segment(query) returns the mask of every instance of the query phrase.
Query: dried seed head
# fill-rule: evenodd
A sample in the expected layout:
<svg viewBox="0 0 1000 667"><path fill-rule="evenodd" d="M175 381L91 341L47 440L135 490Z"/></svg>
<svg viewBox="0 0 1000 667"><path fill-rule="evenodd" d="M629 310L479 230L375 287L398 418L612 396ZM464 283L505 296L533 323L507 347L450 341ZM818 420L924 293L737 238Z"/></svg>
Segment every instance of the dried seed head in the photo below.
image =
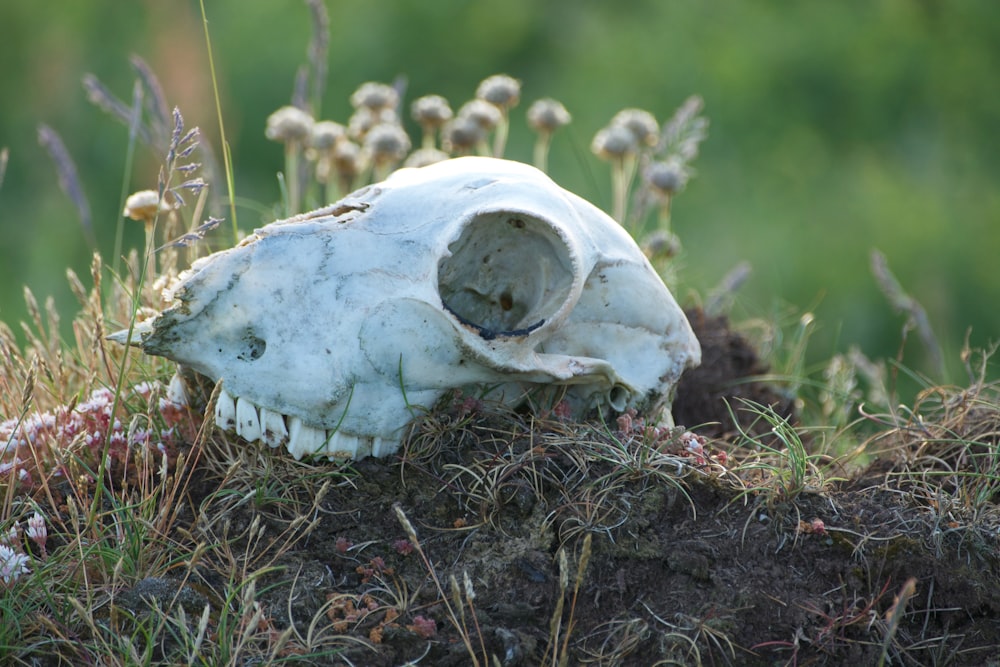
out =
<svg viewBox="0 0 1000 667"><path fill-rule="evenodd" d="M467 571L463 570L463 582L466 602L470 604L475 600L476 596L472 581Z"/></svg>
<svg viewBox="0 0 1000 667"><path fill-rule="evenodd" d="M464 118L471 119L485 131L489 131L493 129L500 123L503 118L502 114L499 108L493 104L483 99L475 99L468 102L461 107L458 114L459 118Z"/></svg>
<svg viewBox="0 0 1000 667"><path fill-rule="evenodd" d="M411 106L411 116L421 127L435 129L440 127L454 116L453 112L448 102L444 97L437 95L426 95L415 100Z"/></svg>
<svg viewBox="0 0 1000 667"><path fill-rule="evenodd" d="M620 125L611 125L598 131L592 142L591 151L603 159L612 160L620 159L625 156L636 152L637 146L635 135L625 127Z"/></svg>
<svg viewBox="0 0 1000 667"><path fill-rule="evenodd" d="M337 172L341 176L347 178L354 178L361 170L362 165L361 150L357 144L348 140L344 140L337 143L333 153L333 162Z"/></svg>
<svg viewBox="0 0 1000 667"><path fill-rule="evenodd" d="M443 130L444 149L450 152L462 153L470 151L480 142L484 140L486 133L482 126L473 119L468 117L460 116L447 123Z"/></svg>
<svg viewBox="0 0 1000 667"><path fill-rule="evenodd" d="M432 148L423 148L415 151L404 161L404 167L418 168L439 162L448 159L448 154L438 149Z"/></svg>
<svg viewBox="0 0 1000 667"><path fill-rule="evenodd" d="M552 133L557 129L568 124L571 120L571 116L562 103L550 98L544 98L536 101L530 106L527 112L527 119L529 126L540 133Z"/></svg>
<svg viewBox="0 0 1000 667"><path fill-rule="evenodd" d="M653 146L657 143L659 127L655 118L649 111L633 108L620 110L613 118L610 124L627 128L633 135L637 144L642 145Z"/></svg>
<svg viewBox="0 0 1000 667"><path fill-rule="evenodd" d="M308 141L313 130L314 120L310 114L294 106L284 106L268 116L265 134L268 139L284 143L295 142L303 143Z"/></svg>
<svg viewBox="0 0 1000 667"><path fill-rule="evenodd" d="M411 142L403 128L396 123L383 123L372 128L365 136L364 146L376 164L382 164L388 162L399 162L404 158L411 148Z"/></svg>
<svg viewBox="0 0 1000 667"><path fill-rule="evenodd" d="M670 196L683 190L689 178L689 173L681 161L672 158L667 160L650 163L643 172L643 178L650 187L654 194Z"/></svg>
<svg viewBox="0 0 1000 667"><path fill-rule="evenodd" d="M699 145L707 136L708 120L698 115L704 107L703 100L697 96L692 96L687 99L664 125L660 134L657 150L662 153L675 154L686 161L691 161L697 156Z"/></svg>
<svg viewBox="0 0 1000 667"><path fill-rule="evenodd" d="M488 77L477 87L476 97L486 101L505 111L519 104L521 82L507 75L499 74Z"/></svg>
<svg viewBox="0 0 1000 667"><path fill-rule="evenodd" d="M397 518L407 535L411 543L415 544L419 544L415 529L400 505L398 503L394 503L392 508Z"/></svg>
<svg viewBox="0 0 1000 667"><path fill-rule="evenodd" d="M449 584L452 596L452 599L457 607L459 608L462 615L464 618L464 609L461 600L461 595L456 576L453 574L449 574Z"/></svg>
<svg viewBox="0 0 1000 667"><path fill-rule="evenodd" d="M350 99L352 106L356 109L366 108L375 111L386 109L395 110L399 102L399 96L395 88L386 84L374 82L365 82L352 95Z"/></svg>
<svg viewBox="0 0 1000 667"><path fill-rule="evenodd" d="M652 232L644 238L641 244L641 248L646 257L652 259L670 258L679 254L681 247L679 238L674 234L666 230L661 229Z"/></svg>
<svg viewBox="0 0 1000 667"><path fill-rule="evenodd" d="M161 202L159 195L156 191L150 190L143 190L134 193L126 199L123 215L134 220L151 223L160 212L165 212L170 209L166 204Z"/></svg>
<svg viewBox="0 0 1000 667"><path fill-rule="evenodd" d="M348 135L361 142L371 129L380 124L398 124L398 120L397 115L394 109L386 108L376 110L366 107L361 107L351 116L348 122Z"/></svg>
<svg viewBox="0 0 1000 667"><path fill-rule="evenodd" d="M327 151L332 150L336 143L346 136L346 128L341 124L331 121L322 121L316 123L313 127L311 138L311 144L312 148L322 151Z"/></svg>
<svg viewBox="0 0 1000 667"><path fill-rule="evenodd" d="M578 563L576 580L575 585L578 589L582 582L592 553L592 533L587 533L584 538L580 559Z"/></svg>

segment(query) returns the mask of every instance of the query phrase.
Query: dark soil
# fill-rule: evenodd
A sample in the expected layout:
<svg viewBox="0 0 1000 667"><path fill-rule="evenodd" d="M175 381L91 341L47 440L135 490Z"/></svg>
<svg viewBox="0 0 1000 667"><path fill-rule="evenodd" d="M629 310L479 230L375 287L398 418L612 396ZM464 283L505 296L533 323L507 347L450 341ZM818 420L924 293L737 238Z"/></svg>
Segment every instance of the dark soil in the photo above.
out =
<svg viewBox="0 0 1000 667"><path fill-rule="evenodd" d="M769 369L758 357L756 350L744 337L732 329L725 315L709 315L699 309L688 309L686 314L702 347L702 365L686 371L679 384L672 411L677 423L696 429L699 434L712 439L731 439L743 433L761 436L765 424L752 412L744 409L746 402L769 407L778 415L794 422L796 418L792 397L782 394L772 385L753 379L766 375Z"/></svg>
<svg viewBox="0 0 1000 667"><path fill-rule="evenodd" d="M764 495L739 490L720 465L691 464L650 476L601 460L580 461L578 441L618 437L626 447L629 436L600 425L533 424L528 416L487 414L465 401L418 424L409 446L397 460L368 459L326 474L332 485L314 517L319 522L305 538L253 561L255 567L273 566L256 581L268 618L278 632L293 623L304 636L315 617L363 643L344 642L340 656L309 657L290 641L283 654L289 661L333 665L472 665L472 658L443 599L450 605L483 666L557 664L552 655L566 652L569 664L638 665L668 664L743 665L876 665L981 665L996 664L1000 649L1000 539L984 520L966 521L958 508L935 512L874 468L866 478L822 491ZM751 378L766 371L751 346L720 318L691 314L704 348L704 366L686 376L679 390L675 413L679 423L705 425L697 432L710 437L706 449L739 455L731 443L737 430L725 400L743 396L793 418L791 403L774 389ZM290 525L289 499L260 498L234 507L211 477L191 485L193 506L215 523L223 511L234 535L259 518L270 536L281 535ZM401 522L398 510L413 524L417 544ZM206 575L205 588L221 591L221 583ZM553 632L553 618L561 603L559 633ZM758 428L750 417L740 428ZM583 541L592 539L588 560ZM303 480L314 489L321 480Z"/></svg>

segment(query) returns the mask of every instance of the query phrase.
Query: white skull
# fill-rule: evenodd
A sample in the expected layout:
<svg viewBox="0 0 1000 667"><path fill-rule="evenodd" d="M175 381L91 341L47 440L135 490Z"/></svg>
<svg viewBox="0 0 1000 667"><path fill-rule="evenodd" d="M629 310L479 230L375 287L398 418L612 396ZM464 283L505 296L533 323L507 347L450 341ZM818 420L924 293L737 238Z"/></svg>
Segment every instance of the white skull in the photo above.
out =
<svg viewBox="0 0 1000 667"><path fill-rule="evenodd" d="M215 421L248 440L286 446L295 458L317 453L333 459L389 455L397 450L404 426L417 414L413 406L431 406L449 389L470 387L508 404L521 403L529 392L556 385L576 418L594 409L622 411L632 406L649 414L668 412L673 390L684 369L700 363L700 347L681 309L629 235L610 217L524 163L469 156L395 173L384 182L362 189L333 206L264 227L235 247L198 260L176 288L178 303L141 328L135 341L149 354L161 355L221 383Z"/></svg>

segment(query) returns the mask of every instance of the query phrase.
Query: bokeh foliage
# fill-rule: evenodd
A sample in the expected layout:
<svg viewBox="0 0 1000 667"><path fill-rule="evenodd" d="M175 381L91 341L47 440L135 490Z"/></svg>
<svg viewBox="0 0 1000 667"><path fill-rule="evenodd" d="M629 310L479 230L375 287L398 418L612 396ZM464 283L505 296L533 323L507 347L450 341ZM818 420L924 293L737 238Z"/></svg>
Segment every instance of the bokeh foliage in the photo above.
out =
<svg viewBox="0 0 1000 667"><path fill-rule="evenodd" d="M622 106L643 107L664 119L691 93L703 96L711 126L693 180L673 208L674 229L684 241L678 298L707 291L740 260L750 260L755 272L737 301L736 319L813 310L821 327L811 350L818 360L857 342L869 356L895 356L903 322L876 287L867 263L871 248L881 248L901 283L930 313L954 380L959 374L958 350L969 326L973 345L984 345L1000 333L1000 280L995 263L1000 251L1000 156L994 138L1000 126L1000 5L989 0L949 3L909 0L860 0L821 3L508 0L502 3L462 0L337 1L328 3L331 25L329 76L320 117L344 121L349 113L348 96L362 81L407 78L408 96L441 93L456 106L471 97L481 78L502 71L523 80L523 103L514 113L508 156L530 162L533 136L522 120L528 102L543 95L562 100L575 120L555 138L549 170L556 180L608 209L611 201L607 166L589 154L590 137ZM132 174L124 175L127 131L86 101L79 79L91 71L127 100L134 80L127 57L134 52L153 64L170 99L217 149L218 132L197 2L57 1L45 4L5 3L0 11L0 146L11 150L0 198L0 318L12 323L23 318L22 284L74 309L63 271L68 266L85 276L91 250L35 133L41 121L61 133L78 166L90 201L100 251L111 253L125 177L128 191L154 187L159 156L139 151ZM250 229L273 218L282 148L264 139L264 119L290 99L296 68L305 61L311 25L302 1L206 0L229 138L233 151L241 228ZM926 357L913 336L903 361L921 370ZM129 225L128 248L142 244L141 225Z"/></svg>

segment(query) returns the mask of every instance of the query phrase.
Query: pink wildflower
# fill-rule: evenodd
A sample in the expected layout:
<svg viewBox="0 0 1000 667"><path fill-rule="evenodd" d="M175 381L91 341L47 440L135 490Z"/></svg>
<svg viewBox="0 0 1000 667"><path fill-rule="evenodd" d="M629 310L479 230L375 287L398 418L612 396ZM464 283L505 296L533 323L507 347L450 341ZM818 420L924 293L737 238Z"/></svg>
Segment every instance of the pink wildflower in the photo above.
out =
<svg viewBox="0 0 1000 667"><path fill-rule="evenodd" d="M44 555L45 552L45 546L47 539L47 530L44 516L36 511L27 521L27 527L26 534L41 550Z"/></svg>
<svg viewBox="0 0 1000 667"><path fill-rule="evenodd" d="M557 403L553 409L554 416L559 420L565 422L570 420L572 415L569 401L563 400Z"/></svg>
<svg viewBox="0 0 1000 667"><path fill-rule="evenodd" d="M17 552L9 546L4 545L0 545L0 577L5 585L14 582L23 574L30 574L30 569L26 566L30 561L29 557L22 553Z"/></svg>
<svg viewBox="0 0 1000 667"><path fill-rule="evenodd" d="M680 441L686 451L693 456L697 464L702 465L707 462L707 454L704 448L705 438L688 431L685 431L680 437Z"/></svg>
<svg viewBox="0 0 1000 667"><path fill-rule="evenodd" d="M432 619L419 615L414 617L412 624L407 626L407 629L411 630L422 638L427 639L434 637L437 632L436 622Z"/></svg>
<svg viewBox="0 0 1000 667"><path fill-rule="evenodd" d="M644 419L637 417L637 412L634 408L630 408L616 419L619 431L623 434L628 435L642 430L644 426Z"/></svg>

